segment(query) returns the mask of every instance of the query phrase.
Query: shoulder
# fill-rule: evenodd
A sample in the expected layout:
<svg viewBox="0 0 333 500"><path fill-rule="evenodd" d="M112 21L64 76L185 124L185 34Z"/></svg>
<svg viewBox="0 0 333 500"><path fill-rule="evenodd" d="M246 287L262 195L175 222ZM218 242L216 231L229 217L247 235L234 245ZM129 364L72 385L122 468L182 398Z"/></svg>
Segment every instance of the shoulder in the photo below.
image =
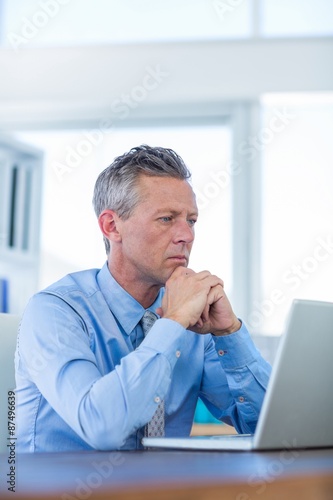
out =
<svg viewBox="0 0 333 500"><path fill-rule="evenodd" d="M78 293L82 294L87 297L92 295L98 291L99 289L97 278L100 269L90 269L69 274L65 276L56 282L50 285L46 288L37 293L37 295L44 294L56 295L62 297L70 296L72 294Z"/></svg>
<svg viewBox="0 0 333 500"><path fill-rule="evenodd" d="M39 291L31 297L25 309L23 317L31 315L36 318L41 316L45 317L51 315L51 317L58 316L64 313L75 311L81 315L82 311L88 310L92 307L94 302L93 297L97 296L100 291L97 280L99 269L90 269L69 274L42 290Z"/></svg>

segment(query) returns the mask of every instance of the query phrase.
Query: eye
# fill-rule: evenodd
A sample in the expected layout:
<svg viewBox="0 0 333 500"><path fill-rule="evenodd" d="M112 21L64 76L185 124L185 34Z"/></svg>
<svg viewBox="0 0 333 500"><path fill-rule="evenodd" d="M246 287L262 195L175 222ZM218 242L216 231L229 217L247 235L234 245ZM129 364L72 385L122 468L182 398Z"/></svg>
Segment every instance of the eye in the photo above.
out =
<svg viewBox="0 0 333 500"><path fill-rule="evenodd" d="M189 219L188 222L189 225L193 227L197 221L196 219Z"/></svg>
<svg viewBox="0 0 333 500"><path fill-rule="evenodd" d="M172 219L172 217L170 216L162 216L164 217L160 217L159 220L162 222L166 223L171 221Z"/></svg>

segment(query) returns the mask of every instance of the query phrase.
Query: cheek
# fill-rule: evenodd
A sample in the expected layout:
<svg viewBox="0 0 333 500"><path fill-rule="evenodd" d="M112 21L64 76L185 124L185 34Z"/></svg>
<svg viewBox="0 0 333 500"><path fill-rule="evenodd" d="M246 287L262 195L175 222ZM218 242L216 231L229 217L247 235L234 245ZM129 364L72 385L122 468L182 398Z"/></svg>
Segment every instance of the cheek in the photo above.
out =
<svg viewBox="0 0 333 500"><path fill-rule="evenodd" d="M140 251L140 255L143 260L149 259L150 264L155 263L156 266L161 266L164 260L164 256L166 255L167 251L168 244L167 243L161 234L148 234L142 239L142 243Z"/></svg>
<svg viewBox="0 0 333 500"><path fill-rule="evenodd" d="M138 232L136 228L126 228L126 231L123 232L122 237L122 251L128 254L134 253L136 249L141 247L142 244L140 238L140 232Z"/></svg>
<svg viewBox="0 0 333 500"><path fill-rule="evenodd" d="M156 238L152 237L149 233L141 231L139 225L128 230L124 236L123 243L125 248L127 248L133 254L145 256L149 251L148 255L153 251L156 246Z"/></svg>
<svg viewBox="0 0 333 500"><path fill-rule="evenodd" d="M141 260L147 258L151 261L153 260L161 260L167 251L172 239L172 235L165 229L162 231L158 228L153 227L147 223L137 222L132 221L132 223L123 229L123 233L122 238L123 248L127 255L135 256Z"/></svg>

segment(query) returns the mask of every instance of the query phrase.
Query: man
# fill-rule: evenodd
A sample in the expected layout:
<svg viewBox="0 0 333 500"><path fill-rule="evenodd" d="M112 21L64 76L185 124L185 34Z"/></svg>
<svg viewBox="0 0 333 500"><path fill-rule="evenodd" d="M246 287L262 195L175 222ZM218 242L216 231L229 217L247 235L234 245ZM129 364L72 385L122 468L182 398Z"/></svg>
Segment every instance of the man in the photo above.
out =
<svg viewBox="0 0 333 500"><path fill-rule="evenodd" d="M196 273L187 267L194 238L194 227L198 216L195 196L189 183L190 174L183 161L175 152L169 149L140 146L117 158L97 179L94 194L94 205L107 250L107 262L101 270L95 269L71 274L34 296L29 303L22 320L16 356L18 450L35 452L92 449L134 449L142 447L141 440L145 432L155 435L184 436L190 433L198 397L204 401L215 417L246 433L254 431L271 369L257 351L245 327L234 313L224 291L222 279L206 271ZM147 316L153 319L148 330Z"/></svg>

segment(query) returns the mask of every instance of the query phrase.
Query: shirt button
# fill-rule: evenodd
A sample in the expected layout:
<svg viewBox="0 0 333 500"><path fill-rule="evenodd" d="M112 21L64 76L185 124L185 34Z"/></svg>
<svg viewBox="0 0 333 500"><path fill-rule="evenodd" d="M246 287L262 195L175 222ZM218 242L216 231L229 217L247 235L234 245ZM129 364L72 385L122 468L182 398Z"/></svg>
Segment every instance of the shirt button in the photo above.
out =
<svg viewBox="0 0 333 500"><path fill-rule="evenodd" d="M238 398L239 402L243 403L245 400L246 399L242 396L241 396Z"/></svg>
<svg viewBox="0 0 333 500"><path fill-rule="evenodd" d="M218 353L219 356L223 356L225 353L225 351L223 350L219 350Z"/></svg>
<svg viewBox="0 0 333 500"><path fill-rule="evenodd" d="M181 353L178 349L176 352L176 356L178 359L181 355Z"/></svg>
<svg viewBox="0 0 333 500"><path fill-rule="evenodd" d="M154 399L155 403L160 403L161 400L159 396L156 396Z"/></svg>

